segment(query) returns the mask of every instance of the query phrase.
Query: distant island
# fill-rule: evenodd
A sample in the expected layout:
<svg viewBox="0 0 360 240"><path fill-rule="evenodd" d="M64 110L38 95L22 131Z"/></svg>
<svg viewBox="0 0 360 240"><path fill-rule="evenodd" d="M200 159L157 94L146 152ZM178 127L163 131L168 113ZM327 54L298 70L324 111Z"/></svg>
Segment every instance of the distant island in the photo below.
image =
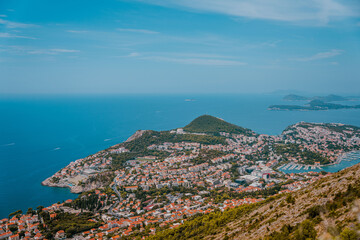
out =
<svg viewBox="0 0 360 240"><path fill-rule="evenodd" d="M293 94L289 94L284 97L283 100L288 101L307 101L318 100L326 102L344 101L348 101L359 100L359 97L345 97L333 94L332 94L325 96L319 96L309 97Z"/></svg>
<svg viewBox="0 0 360 240"><path fill-rule="evenodd" d="M303 106L297 105L273 105L269 106L268 110L301 110L305 111L310 110L324 110L343 109L359 109L360 105L353 105L355 106L338 104L331 103L327 103L323 101L319 100L312 100L311 102Z"/></svg>
<svg viewBox="0 0 360 240"><path fill-rule="evenodd" d="M294 94L288 94L290 95L286 95L283 99L283 100L288 101L305 101L310 99L307 97Z"/></svg>
<svg viewBox="0 0 360 240"><path fill-rule="evenodd" d="M359 109L360 105L347 105L331 103L329 102L344 101L349 101L358 100L358 97L345 97L337 95L332 94L325 96L306 97L301 95L289 94L282 99L285 101L309 101L309 103L302 105L272 105L268 107L268 110L294 111L313 111L324 110L347 109Z"/></svg>

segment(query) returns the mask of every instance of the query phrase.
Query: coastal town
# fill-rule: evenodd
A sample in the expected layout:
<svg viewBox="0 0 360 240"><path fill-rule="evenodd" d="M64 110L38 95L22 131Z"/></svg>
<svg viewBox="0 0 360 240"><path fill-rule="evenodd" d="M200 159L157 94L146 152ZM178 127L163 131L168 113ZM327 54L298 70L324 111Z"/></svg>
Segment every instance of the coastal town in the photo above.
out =
<svg viewBox="0 0 360 240"><path fill-rule="evenodd" d="M339 163L345 155L360 150L360 128L341 124L320 124L300 122L286 128L281 135L275 136L260 134L228 123L220 119L205 115L196 119L186 127L163 132L145 131L138 132L128 140L82 159L74 161L44 181L43 185L69 188L72 192L81 193L76 199L54 204L47 207L40 206L35 210L29 209L25 214L20 211L10 214L8 218L0 220L0 239L111 239L146 238L166 229L176 228L192 217L217 211L223 212L242 205L252 204L263 201L269 197L292 192L303 188L331 174L321 170L323 166ZM286 173L285 170L304 168L304 173ZM74 224L64 223L64 216L74 220ZM205 125L205 128L195 128L199 125Z"/></svg>

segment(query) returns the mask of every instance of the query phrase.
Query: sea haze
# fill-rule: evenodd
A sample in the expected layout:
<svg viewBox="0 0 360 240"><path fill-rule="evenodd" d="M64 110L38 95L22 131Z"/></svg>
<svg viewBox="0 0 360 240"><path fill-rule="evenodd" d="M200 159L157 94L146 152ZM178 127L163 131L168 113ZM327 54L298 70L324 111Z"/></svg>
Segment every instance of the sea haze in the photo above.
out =
<svg viewBox="0 0 360 240"><path fill-rule="evenodd" d="M208 114L222 118L227 121L253 130L259 133L272 134L280 134L283 129L290 125L300 121L319 122L336 122L360 126L360 110L341 110L298 112L292 111L268 111L267 106L274 104L290 104L281 100L283 96L275 95L179 95L171 96L163 95L159 96L151 95L127 95L125 96L61 96L56 97L32 96L1 97L0 102L0 165L0 218L6 217L10 212L20 209L25 210L29 207L47 206L55 202L77 197L67 189L53 188L41 186L41 181L50 176L70 162L88 155L125 140L138 129L166 130L184 126L199 115Z"/></svg>

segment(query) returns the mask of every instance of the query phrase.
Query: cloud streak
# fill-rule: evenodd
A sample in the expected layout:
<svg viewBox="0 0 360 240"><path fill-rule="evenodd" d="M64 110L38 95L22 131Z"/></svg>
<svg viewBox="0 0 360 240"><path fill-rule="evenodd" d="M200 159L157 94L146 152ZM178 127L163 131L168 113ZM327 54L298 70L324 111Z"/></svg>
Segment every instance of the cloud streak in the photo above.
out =
<svg viewBox="0 0 360 240"><path fill-rule="evenodd" d="M80 34L84 33L88 33L88 31L84 30L67 30L67 32Z"/></svg>
<svg viewBox="0 0 360 240"><path fill-rule="evenodd" d="M51 51L61 53L70 53L81 52L79 50L67 49L51 49Z"/></svg>
<svg viewBox="0 0 360 240"><path fill-rule="evenodd" d="M136 29L120 28L115 29L118 31L125 32L137 33L148 34L157 34L160 32L144 29Z"/></svg>
<svg viewBox="0 0 360 240"><path fill-rule="evenodd" d="M7 33L0 33L0 38L16 38L31 39L36 39L36 38L25 36L18 35Z"/></svg>
<svg viewBox="0 0 360 240"><path fill-rule="evenodd" d="M145 56L137 52L133 52L126 56L128 57L137 58L137 59L154 61L161 62L166 62L183 64L190 65L197 65L220 66L242 66L247 64L247 63L232 59L226 59L222 56L211 55L203 54L182 54L184 53L178 54L171 54L167 56L161 56L157 55Z"/></svg>
<svg viewBox="0 0 360 240"><path fill-rule="evenodd" d="M35 50L29 51L26 53L31 54L40 54L55 55L61 53L75 53L80 52L79 50L67 49L50 49L46 50Z"/></svg>
<svg viewBox="0 0 360 240"><path fill-rule="evenodd" d="M156 57L150 57L152 58L147 58L149 59L157 61L161 61L177 63L183 64L194 65L202 65L221 66L239 66L246 65L246 63L238 61L230 60L217 59L197 58L176 58Z"/></svg>
<svg viewBox="0 0 360 240"><path fill-rule="evenodd" d="M342 54L343 52L343 50L333 49L333 50L326 52L321 52L309 57L295 59L295 60L303 62L306 62L318 60L331 58Z"/></svg>
<svg viewBox="0 0 360 240"><path fill-rule="evenodd" d="M36 27L37 25L32 24L28 24L16 22L8 21L9 20L0 19L0 24L5 25L6 28L25 28Z"/></svg>
<svg viewBox="0 0 360 240"><path fill-rule="evenodd" d="M243 17L253 19L260 19L293 22L316 22L322 24L338 18L353 17L359 16L359 6L354 0L353 3L337 0L304 0L300 1L296 0L169 0L165 1L159 0L139 0L147 3L170 7L187 9L206 12L210 12L228 15L235 17Z"/></svg>

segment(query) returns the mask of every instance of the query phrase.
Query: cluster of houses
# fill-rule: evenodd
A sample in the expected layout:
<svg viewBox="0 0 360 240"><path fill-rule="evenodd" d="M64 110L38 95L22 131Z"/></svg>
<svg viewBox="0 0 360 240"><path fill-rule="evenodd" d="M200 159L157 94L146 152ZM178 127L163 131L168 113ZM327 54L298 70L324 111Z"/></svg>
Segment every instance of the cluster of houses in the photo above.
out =
<svg viewBox="0 0 360 240"><path fill-rule="evenodd" d="M287 189L288 191L286 192L290 192L299 190L309 185L310 184L315 182L322 178L330 175L330 173L328 173L324 175L318 172L305 172L307 173L303 173L295 175L294 173L293 173L289 175L289 179L292 179L297 180L293 182L282 186L283 189Z"/></svg>
<svg viewBox="0 0 360 240"><path fill-rule="evenodd" d="M9 219L5 218L5 219L0 220L0 239L18 240L21 239L42 239L44 238L39 229L39 226L40 222L38 217L39 216L28 213L30 214L25 214L18 218L15 216Z"/></svg>
<svg viewBox="0 0 360 240"><path fill-rule="evenodd" d="M345 126L342 124L312 124L301 122L290 127L290 128L283 132L283 138L285 139L285 143L297 143L304 149L319 153L328 158L330 161L335 162L341 154L343 154L346 149L348 151L354 149L359 148L360 144L360 131L351 127L346 130L341 131L340 128ZM333 130L338 128L339 130Z"/></svg>
<svg viewBox="0 0 360 240"><path fill-rule="evenodd" d="M225 200L224 202L216 204L212 202L208 191L202 191L197 196L189 193L185 194L174 194L176 195L167 194L166 197L168 200L166 204L160 203L155 203L154 199L144 202L145 207L141 208L141 202L134 200L132 196L122 201L116 208L120 208L124 210L135 210L128 215L119 215L118 219L114 221L111 217L105 219L105 224L99 228L91 231L84 232L83 234L87 239L92 238L97 238L115 234L114 239L132 234L135 230L140 231L144 231L146 226L149 226L152 234L156 233L156 227L166 227L173 228L182 224L185 217L189 217L199 213L204 214L209 213L217 209L224 210L245 204L255 203L264 199L260 198L250 198Z"/></svg>

